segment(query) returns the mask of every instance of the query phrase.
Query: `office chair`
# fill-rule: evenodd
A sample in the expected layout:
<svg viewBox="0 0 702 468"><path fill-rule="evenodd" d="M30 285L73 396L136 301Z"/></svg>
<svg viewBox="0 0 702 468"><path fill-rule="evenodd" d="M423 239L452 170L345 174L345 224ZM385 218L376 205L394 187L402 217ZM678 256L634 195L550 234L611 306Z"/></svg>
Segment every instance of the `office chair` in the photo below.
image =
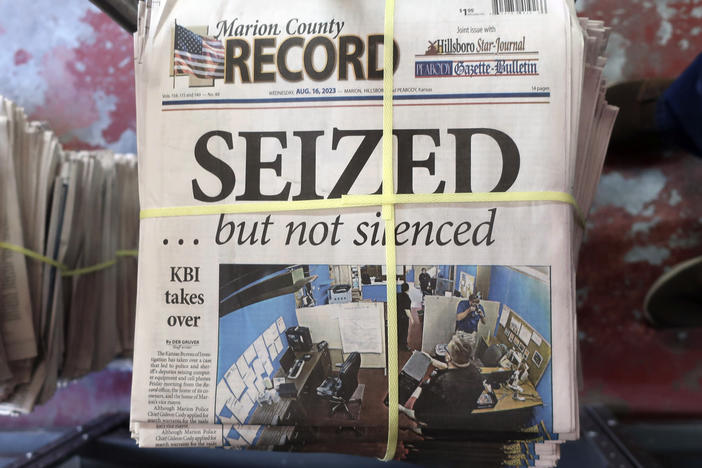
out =
<svg viewBox="0 0 702 468"><path fill-rule="evenodd" d="M358 375L360 370L361 356L359 352L352 352L344 362L337 377L328 377L324 381L316 390L318 396L330 402L330 416L334 414L337 410L342 409L353 419L353 417L348 407L349 402L358 385Z"/></svg>

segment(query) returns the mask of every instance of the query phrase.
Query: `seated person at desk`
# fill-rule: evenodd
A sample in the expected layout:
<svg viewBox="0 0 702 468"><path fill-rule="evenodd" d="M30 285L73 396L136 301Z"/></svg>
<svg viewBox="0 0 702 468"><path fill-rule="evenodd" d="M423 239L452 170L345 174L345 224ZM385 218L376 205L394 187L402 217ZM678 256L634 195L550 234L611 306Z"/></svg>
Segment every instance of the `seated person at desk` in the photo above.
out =
<svg viewBox="0 0 702 468"><path fill-rule="evenodd" d="M426 425L430 428L465 428L471 419L471 411L477 407L477 402L484 389L480 372L471 362L473 351L464 334L455 334L447 346L446 364L432 360L433 365L440 368L426 384L417 388L413 396L417 398L411 410L400 405L400 411L415 420Z"/></svg>
<svg viewBox="0 0 702 468"><path fill-rule="evenodd" d="M408 350L407 343L412 301L408 293L409 287L408 283L402 283L401 288L401 292L397 294L397 314L398 336L398 345L400 350Z"/></svg>

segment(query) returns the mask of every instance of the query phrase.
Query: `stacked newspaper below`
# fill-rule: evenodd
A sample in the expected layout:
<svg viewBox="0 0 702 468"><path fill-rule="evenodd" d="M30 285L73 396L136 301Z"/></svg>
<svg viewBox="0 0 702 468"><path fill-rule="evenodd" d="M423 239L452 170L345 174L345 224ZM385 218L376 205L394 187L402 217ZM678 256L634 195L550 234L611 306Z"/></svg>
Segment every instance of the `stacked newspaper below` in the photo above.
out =
<svg viewBox="0 0 702 468"><path fill-rule="evenodd" d="M388 374L397 325L400 418L396 458L486 466L554 466L561 442L579 437L575 303L575 268L584 225L599 178L616 110L605 102L602 69L609 30L600 22L576 17L572 4L561 0L446 2L431 4L417 0L398 2L394 9L393 88L394 223L389 226L383 202L383 110L384 4L376 1L334 2L213 1L207 4L184 0L140 3L138 31L135 35L141 223L131 427L133 437L144 447L201 446L339 452L383 457L389 428ZM388 302L385 230L395 234L397 317Z"/></svg>
<svg viewBox="0 0 702 468"><path fill-rule="evenodd" d="M56 135L42 123L28 120L23 109L7 99L0 98L0 240L0 360L0 413L28 413L38 403L46 402L54 393L58 382L76 378L91 371L102 369L118 354L132 355L135 294L136 259L132 256L116 258L117 249L136 249L138 234L138 210L136 160L135 155L116 155L106 151L63 151ZM95 271L83 269L98 266Z"/></svg>

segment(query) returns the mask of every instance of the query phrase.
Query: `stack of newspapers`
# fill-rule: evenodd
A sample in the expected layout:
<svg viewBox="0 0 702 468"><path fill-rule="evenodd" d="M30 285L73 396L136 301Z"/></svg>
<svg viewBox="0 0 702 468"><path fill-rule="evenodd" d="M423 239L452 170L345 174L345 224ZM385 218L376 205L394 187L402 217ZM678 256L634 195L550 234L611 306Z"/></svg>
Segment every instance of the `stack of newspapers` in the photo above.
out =
<svg viewBox="0 0 702 468"><path fill-rule="evenodd" d="M131 426L133 437L144 447L200 446L334 452L469 466L554 466L562 442L579 437L576 346L575 267L585 222L600 175L616 110L605 102L602 72L609 30L601 22L576 17L572 3L564 0L425 1L210 1L141 1L135 44L141 222Z"/></svg>
<svg viewBox="0 0 702 468"><path fill-rule="evenodd" d="M138 236L138 209L136 159L134 155L115 155L106 151L64 151L54 133L41 123L28 120L23 109L7 99L0 100L0 413L27 413L38 403L48 400L53 394L59 381L78 377L90 371L101 369L119 353L131 355L136 291L136 265L135 252Z"/></svg>

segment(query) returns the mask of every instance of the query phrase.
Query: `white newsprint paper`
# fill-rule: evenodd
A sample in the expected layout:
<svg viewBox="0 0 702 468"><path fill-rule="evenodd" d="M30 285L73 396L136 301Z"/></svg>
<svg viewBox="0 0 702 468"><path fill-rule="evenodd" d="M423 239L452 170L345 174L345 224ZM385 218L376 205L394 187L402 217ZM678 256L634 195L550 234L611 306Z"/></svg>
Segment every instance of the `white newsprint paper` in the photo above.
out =
<svg viewBox="0 0 702 468"><path fill-rule="evenodd" d="M241 214L220 206L280 201L329 200L381 192L384 1L177 1L161 0L142 4L135 42L138 115L139 192L143 216L140 227L138 290L131 417L132 433L142 446L226 446L275 445L300 427L329 428L352 424L380 428L379 443L387 425L386 386L385 267L384 223L378 206ZM395 6L393 135L395 191L400 194L548 191L570 193L577 182L575 149L582 82L583 34L571 9L561 0L401 1ZM497 430L519 431L536 427L561 440L576 435L574 265L577 222L572 205L554 201L396 205L397 285L407 283L411 309L407 309L408 328L400 338L400 368L421 345L422 328L435 327L451 354L451 340L468 339L474 356L470 365L451 355L446 375L470 368L479 376L477 394L459 391L460 430L491 430L494 416ZM422 415L428 382L412 413L410 400L399 401L422 426L442 429L441 411ZM325 381L344 378L354 373L355 402ZM479 359L483 346L501 348L505 358L489 367ZM331 393L347 402L350 414L328 414ZM161 208L195 207L172 217ZM494 388L481 394L483 381ZM455 428L455 417L445 427Z"/></svg>

